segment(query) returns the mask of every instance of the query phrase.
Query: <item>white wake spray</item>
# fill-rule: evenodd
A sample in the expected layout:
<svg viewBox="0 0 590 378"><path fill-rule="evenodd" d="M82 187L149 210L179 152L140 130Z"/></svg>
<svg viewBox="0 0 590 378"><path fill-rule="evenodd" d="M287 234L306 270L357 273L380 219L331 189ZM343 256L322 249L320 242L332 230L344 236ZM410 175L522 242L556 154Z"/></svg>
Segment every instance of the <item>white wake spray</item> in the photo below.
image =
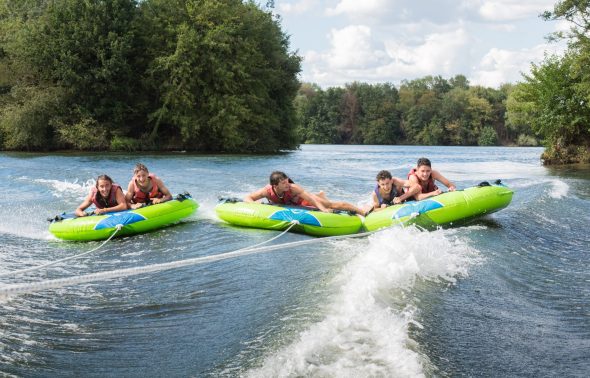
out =
<svg viewBox="0 0 590 378"><path fill-rule="evenodd" d="M408 328L411 323L421 326L413 319L417 310L407 299L404 306L404 295L411 292L417 278L454 282L458 276L466 275L469 267L477 261L477 252L452 235L453 231L422 232L414 228L393 228L371 236L366 250L362 251L346 265L333 282L337 290L325 309L325 315L322 321L310 325L289 345L265 358L260 367L247 373L253 377L318 376L325 377L389 376L410 377L422 376L427 359L412 347L413 342L409 337Z"/></svg>

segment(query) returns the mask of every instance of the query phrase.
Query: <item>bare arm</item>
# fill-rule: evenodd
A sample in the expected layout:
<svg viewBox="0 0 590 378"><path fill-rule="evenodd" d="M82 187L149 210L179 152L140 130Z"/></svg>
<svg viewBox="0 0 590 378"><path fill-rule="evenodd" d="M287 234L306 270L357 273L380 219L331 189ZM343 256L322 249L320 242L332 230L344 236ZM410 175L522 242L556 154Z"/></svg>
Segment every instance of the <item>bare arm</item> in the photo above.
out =
<svg viewBox="0 0 590 378"><path fill-rule="evenodd" d="M417 178L415 176L411 176L408 181L410 185L410 187L406 194L408 195L406 198L413 196L417 200L422 200L434 196L441 194L442 192L439 188L434 191L426 193L421 193L422 188L419 183Z"/></svg>
<svg viewBox="0 0 590 378"><path fill-rule="evenodd" d="M434 179L440 182L447 187L449 191L454 191L456 190L456 186L450 181L437 171L433 170L431 174L433 179Z"/></svg>
<svg viewBox="0 0 590 378"><path fill-rule="evenodd" d="M172 199L172 196L170 192L161 179L155 177L155 181L158 187L159 191L163 193L163 197L161 198L150 198L153 204L161 203L164 202L168 201Z"/></svg>
<svg viewBox="0 0 590 378"><path fill-rule="evenodd" d="M431 192L425 193L420 193L415 195L414 198L417 200L421 200L438 195L442 193L443 192L439 189L435 189L437 190Z"/></svg>
<svg viewBox="0 0 590 378"><path fill-rule="evenodd" d="M91 195L90 193L78 207L75 211L75 215L79 217L82 217L87 215L84 210L89 207L92 204Z"/></svg>
<svg viewBox="0 0 590 378"><path fill-rule="evenodd" d="M394 177L393 182L399 195L393 199L393 204L397 204L401 203L414 195L411 192L420 191L419 184L415 183L411 183L410 180L404 180ZM408 189L405 193L403 190L404 187L407 187Z"/></svg>
<svg viewBox="0 0 590 378"><path fill-rule="evenodd" d="M262 188L254 192L250 193L244 197L244 202L254 202L266 197L266 188Z"/></svg>
<svg viewBox="0 0 590 378"><path fill-rule="evenodd" d="M408 180L408 185L409 187L406 193L404 193L408 196L405 198L413 197L417 200L419 199L418 197L421 193L421 188L417 178L415 176L411 176Z"/></svg>
<svg viewBox="0 0 590 378"><path fill-rule="evenodd" d="M134 178L132 178L128 185L127 191L125 195L125 200L129 206L132 204L132 201L134 193L134 182L133 184Z"/></svg>
<svg viewBox="0 0 590 378"><path fill-rule="evenodd" d="M383 209L387 208L387 205L385 204L381 204L380 206L378 198L375 192L373 192L372 195L372 207L373 211L379 211Z"/></svg>

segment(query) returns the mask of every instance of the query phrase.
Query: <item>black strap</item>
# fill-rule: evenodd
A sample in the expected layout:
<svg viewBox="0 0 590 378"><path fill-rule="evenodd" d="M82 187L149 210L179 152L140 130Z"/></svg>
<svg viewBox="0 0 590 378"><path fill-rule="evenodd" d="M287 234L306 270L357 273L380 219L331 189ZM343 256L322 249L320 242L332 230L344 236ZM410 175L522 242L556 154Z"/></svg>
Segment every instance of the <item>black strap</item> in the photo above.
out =
<svg viewBox="0 0 590 378"><path fill-rule="evenodd" d="M239 198L235 197L218 197L219 204L220 203L232 203L243 202L243 200Z"/></svg>
<svg viewBox="0 0 590 378"><path fill-rule="evenodd" d="M47 221L51 223L60 221L64 219L62 216L58 215L55 215L57 216L47 218Z"/></svg>
<svg viewBox="0 0 590 378"><path fill-rule="evenodd" d="M177 195L175 199L181 202L187 199L192 198L190 194L186 190L184 193L180 194Z"/></svg>

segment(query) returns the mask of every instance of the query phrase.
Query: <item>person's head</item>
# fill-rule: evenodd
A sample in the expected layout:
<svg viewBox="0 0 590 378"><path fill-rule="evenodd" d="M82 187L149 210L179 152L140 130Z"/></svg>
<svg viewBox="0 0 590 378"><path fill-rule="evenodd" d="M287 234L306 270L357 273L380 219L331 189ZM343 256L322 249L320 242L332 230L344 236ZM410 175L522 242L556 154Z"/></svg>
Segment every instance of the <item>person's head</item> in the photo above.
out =
<svg viewBox="0 0 590 378"><path fill-rule="evenodd" d="M422 166L427 166L431 168L431 161L427 158L421 157L423 158L419 158L417 162L417 168L421 167Z"/></svg>
<svg viewBox="0 0 590 378"><path fill-rule="evenodd" d="M142 184L146 182L148 178L149 174L149 170L148 169L145 165L141 163L137 163L135 166L134 171L134 176L137 181Z"/></svg>
<svg viewBox="0 0 590 378"><path fill-rule="evenodd" d="M391 173L387 170L382 170L377 174L376 179L377 181L389 179L392 179L392 177Z"/></svg>
<svg viewBox="0 0 590 378"><path fill-rule="evenodd" d="M386 191L390 191L391 190L392 182L392 176L390 172L386 170L382 170L377 174L376 179L379 187L382 189Z"/></svg>
<svg viewBox="0 0 590 378"><path fill-rule="evenodd" d="M108 175L99 175L96 181L96 185L95 185L100 194L104 197L108 197L112 187L113 181Z"/></svg>
<svg viewBox="0 0 590 378"><path fill-rule="evenodd" d="M273 171L270 176L269 181L272 186L277 187L282 191L288 190L290 186L290 184L294 182L283 172L279 171Z"/></svg>
<svg viewBox="0 0 590 378"><path fill-rule="evenodd" d="M420 158L417 163L416 174L420 180L421 180L425 181L429 179L432 171L431 164L430 160L426 158Z"/></svg>

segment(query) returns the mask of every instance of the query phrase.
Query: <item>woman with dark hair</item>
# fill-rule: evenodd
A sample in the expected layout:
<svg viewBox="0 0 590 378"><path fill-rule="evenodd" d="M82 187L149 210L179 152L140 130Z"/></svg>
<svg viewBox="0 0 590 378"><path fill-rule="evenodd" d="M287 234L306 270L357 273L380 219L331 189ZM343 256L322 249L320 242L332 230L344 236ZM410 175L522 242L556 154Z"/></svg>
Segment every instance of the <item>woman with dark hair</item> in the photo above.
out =
<svg viewBox="0 0 590 378"><path fill-rule="evenodd" d="M121 188L119 185L113 183L113 180L107 175L99 175L94 186L86 198L78 207L75 211L76 216L80 217L88 215L84 210L93 204L97 207L93 212L95 214L103 214L109 212L113 212L125 210L127 209L127 204Z"/></svg>

